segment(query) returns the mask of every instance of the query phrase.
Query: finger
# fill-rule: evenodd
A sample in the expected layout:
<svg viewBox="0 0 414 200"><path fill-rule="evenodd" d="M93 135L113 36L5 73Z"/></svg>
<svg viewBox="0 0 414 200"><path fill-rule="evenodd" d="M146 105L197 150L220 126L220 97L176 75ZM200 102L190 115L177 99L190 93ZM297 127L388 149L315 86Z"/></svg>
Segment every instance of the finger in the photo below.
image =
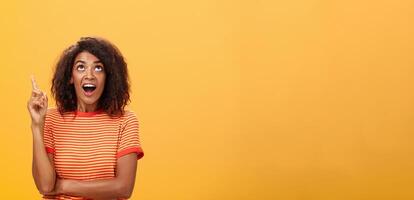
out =
<svg viewBox="0 0 414 200"><path fill-rule="evenodd" d="M46 95L45 95L43 103L44 107L47 107L48 105L48 99Z"/></svg>
<svg viewBox="0 0 414 200"><path fill-rule="evenodd" d="M34 97L31 99L29 100L33 103L31 104L43 104L44 101L43 97L39 96L40 97Z"/></svg>
<svg viewBox="0 0 414 200"><path fill-rule="evenodd" d="M47 101L46 100L46 96L42 96L42 104L44 105Z"/></svg>
<svg viewBox="0 0 414 200"><path fill-rule="evenodd" d="M48 106L48 98L46 94L45 97L45 106Z"/></svg>
<svg viewBox="0 0 414 200"><path fill-rule="evenodd" d="M33 100L39 100L43 98L43 96L41 94L37 93L33 93L32 97L30 98Z"/></svg>
<svg viewBox="0 0 414 200"><path fill-rule="evenodd" d="M42 96L42 92L39 90L33 90L32 92L32 96L35 97Z"/></svg>
<svg viewBox="0 0 414 200"><path fill-rule="evenodd" d="M40 100L36 101L34 101L33 104L35 107L43 108L45 105L44 101Z"/></svg>
<svg viewBox="0 0 414 200"><path fill-rule="evenodd" d="M35 90L39 90L39 89L35 80L34 76L32 74L31 78L32 84L32 89Z"/></svg>
<svg viewBox="0 0 414 200"><path fill-rule="evenodd" d="M41 105L41 101L35 100L31 102L30 105L30 106L34 108L42 106Z"/></svg>
<svg viewBox="0 0 414 200"><path fill-rule="evenodd" d="M34 104L37 104L43 102L42 98L40 97L35 97L37 98L34 98L30 101Z"/></svg>
<svg viewBox="0 0 414 200"><path fill-rule="evenodd" d="M42 91L41 94L42 92L42 98L46 100L47 98L47 94L46 93Z"/></svg>

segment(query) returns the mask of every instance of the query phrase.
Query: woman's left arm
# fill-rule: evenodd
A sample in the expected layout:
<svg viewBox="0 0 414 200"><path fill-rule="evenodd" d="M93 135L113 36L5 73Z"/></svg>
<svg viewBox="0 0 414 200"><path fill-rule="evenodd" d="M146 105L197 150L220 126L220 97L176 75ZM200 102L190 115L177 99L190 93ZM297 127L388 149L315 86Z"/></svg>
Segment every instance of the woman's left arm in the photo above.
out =
<svg viewBox="0 0 414 200"><path fill-rule="evenodd" d="M105 199L130 198L133 191L135 180L137 165L137 154L133 153L130 153L119 158L117 163L116 177L111 179L88 181L80 181L72 180L58 179L56 183L56 192L64 194L78 196L95 199L99 199L103 200Z"/></svg>

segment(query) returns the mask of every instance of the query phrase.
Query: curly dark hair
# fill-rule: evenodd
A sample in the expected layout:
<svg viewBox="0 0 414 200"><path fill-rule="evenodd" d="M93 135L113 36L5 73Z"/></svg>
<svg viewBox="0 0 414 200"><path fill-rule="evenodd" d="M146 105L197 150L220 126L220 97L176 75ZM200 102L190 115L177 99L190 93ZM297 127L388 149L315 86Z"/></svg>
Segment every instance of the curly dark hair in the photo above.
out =
<svg viewBox="0 0 414 200"><path fill-rule="evenodd" d="M130 86L127 68L127 64L117 47L106 40L102 38L88 37L82 37L77 43L71 46L64 51L57 62L54 75L52 81L51 92L56 101L56 105L60 113L69 112L77 110L77 99L74 86L70 82L74 60L79 53L86 51L92 54L100 60L103 64L106 75L105 86L102 95L98 101L97 108L98 109L102 110L111 116L119 116L124 114L124 107L130 102Z"/></svg>

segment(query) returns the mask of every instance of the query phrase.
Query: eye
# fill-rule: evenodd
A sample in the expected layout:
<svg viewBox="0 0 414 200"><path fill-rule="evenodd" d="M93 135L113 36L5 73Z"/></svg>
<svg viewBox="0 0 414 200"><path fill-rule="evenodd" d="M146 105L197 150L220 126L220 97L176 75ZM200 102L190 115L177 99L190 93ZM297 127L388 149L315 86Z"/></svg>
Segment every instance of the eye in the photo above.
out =
<svg viewBox="0 0 414 200"><path fill-rule="evenodd" d="M77 67L76 65L76 69L79 71L84 71L85 69L84 65L78 65Z"/></svg>
<svg viewBox="0 0 414 200"><path fill-rule="evenodd" d="M103 71L103 66L99 65L98 65L96 66L95 67L95 71L99 72Z"/></svg>

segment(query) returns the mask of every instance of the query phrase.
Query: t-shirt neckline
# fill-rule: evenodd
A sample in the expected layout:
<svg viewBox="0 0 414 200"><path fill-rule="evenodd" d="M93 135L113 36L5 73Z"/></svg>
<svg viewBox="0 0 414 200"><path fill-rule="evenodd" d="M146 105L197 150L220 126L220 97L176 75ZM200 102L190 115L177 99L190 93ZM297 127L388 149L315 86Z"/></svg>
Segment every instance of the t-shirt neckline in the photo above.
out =
<svg viewBox="0 0 414 200"><path fill-rule="evenodd" d="M76 110L75 113L76 116L87 117L91 117L104 112L102 111L104 110L98 110L90 112L84 112Z"/></svg>

